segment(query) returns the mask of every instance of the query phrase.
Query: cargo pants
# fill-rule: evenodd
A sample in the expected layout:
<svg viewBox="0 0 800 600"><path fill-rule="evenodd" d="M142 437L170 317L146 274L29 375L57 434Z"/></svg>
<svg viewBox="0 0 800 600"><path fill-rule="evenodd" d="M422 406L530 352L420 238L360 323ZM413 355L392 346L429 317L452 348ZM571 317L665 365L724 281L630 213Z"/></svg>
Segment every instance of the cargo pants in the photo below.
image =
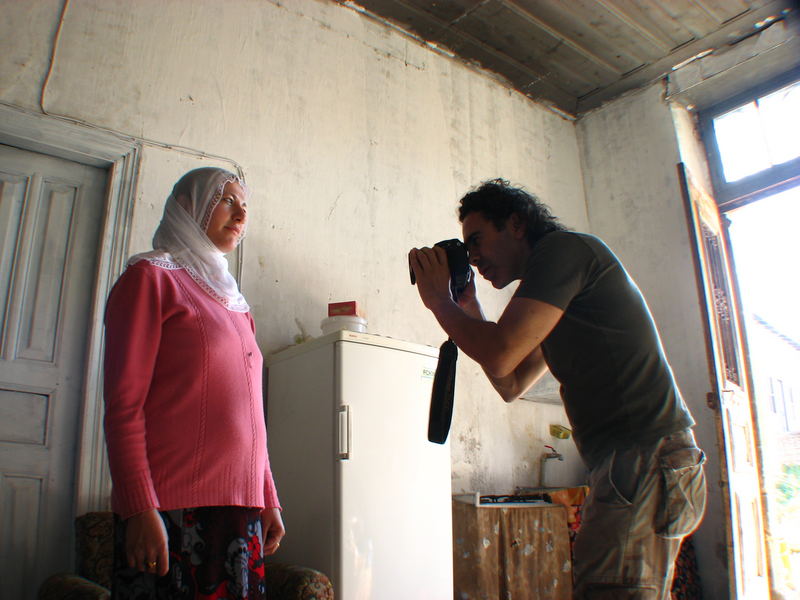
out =
<svg viewBox="0 0 800 600"><path fill-rule="evenodd" d="M589 480L590 492L583 509L581 527L576 538L574 550L574 599L579 600L665 600L669 599L675 561L683 538L694 531L700 523L705 509L706 487L703 466L705 455L696 445L691 430L687 429L667 436L654 443L615 450L591 471Z"/></svg>

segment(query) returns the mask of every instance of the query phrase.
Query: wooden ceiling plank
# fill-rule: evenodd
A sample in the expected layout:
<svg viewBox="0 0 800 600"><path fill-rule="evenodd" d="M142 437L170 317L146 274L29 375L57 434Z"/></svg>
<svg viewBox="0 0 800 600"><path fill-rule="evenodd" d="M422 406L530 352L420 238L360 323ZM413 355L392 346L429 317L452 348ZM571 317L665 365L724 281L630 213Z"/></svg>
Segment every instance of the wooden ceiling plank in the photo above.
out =
<svg viewBox="0 0 800 600"><path fill-rule="evenodd" d="M591 54L597 62L601 61L613 68L619 75L629 71L642 64L634 52L617 44L610 43L608 37L599 33L597 29L589 24L584 15L576 12L572 3L563 3L558 0L516 0L512 1L508 3L530 15L564 39L583 53Z"/></svg>
<svg viewBox="0 0 800 600"><path fill-rule="evenodd" d="M546 55L540 55L540 58L528 57L518 57L497 49L491 44L485 44L479 47L484 51L491 47L493 60L498 60L502 57L508 65L514 65L530 73L537 73L537 79L549 81L567 93L577 98L580 93L586 94L598 86L581 73L577 74L564 65L543 59ZM469 55L468 58L479 61L485 68L490 68L480 56ZM471 39L476 38L468 33L468 29L461 32L465 34ZM459 54L464 50L459 49Z"/></svg>
<svg viewBox="0 0 800 600"><path fill-rule="evenodd" d="M504 79L519 92L536 101L542 101L546 104L554 106L567 115L574 115L576 107L576 95L566 91L554 81L548 79L546 73L537 73L527 66L515 62L514 60L464 33L451 28L448 34L453 39L445 39L444 43L450 48L458 48L457 55L485 70L494 72Z"/></svg>
<svg viewBox="0 0 800 600"><path fill-rule="evenodd" d="M403 29L418 36L427 41L435 42L443 36L446 26L441 22L426 12L415 7L413 2L399 2L395 0L359 0L359 5L377 17L395 22Z"/></svg>
<svg viewBox="0 0 800 600"><path fill-rule="evenodd" d="M694 0L696 4L720 23L724 23L748 11L757 9L769 2L765 0Z"/></svg>
<svg viewBox="0 0 800 600"><path fill-rule="evenodd" d="M710 12L700 3L693 0L661 0L651 17L655 20L664 17L680 25L681 29L689 32L694 39L700 38L717 29L723 21Z"/></svg>
<svg viewBox="0 0 800 600"><path fill-rule="evenodd" d="M488 3L459 22L456 27L514 60L535 70L545 73L545 78L555 78L559 83L559 87L578 96L600 86L606 85L617 79L620 74L604 65L594 63L548 31L520 18L518 14L507 6L499 3Z"/></svg>
<svg viewBox="0 0 800 600"><path fill-rule="evenodd" d="M654 60L663 55L665 51L665 44L648 36L643 36L642 32L622 18L613 11L608 10L599 0L559 0L566 10L570 10L576 19L596 31L598 35L606 39L606 44L611 47L617 47L636 59L637 63L645 63Z"/></svg>
<svg viewBox="0 0 800 600"><path fill-rule="evenodd" d="M477 66L496 73L518 91L531 98L553 106L567 115L574 114L576 103L576 94L564 90L552 80L548 80L548 74L520 62L456 27L451 27L426 10L407 0L362 0L359 5L380 19L387 19L395 22L404 29L428 41L444 47L467 62L474 62ZM481 0L482 4L488 0Z"/></svg>
<svg viewBox="0 0 800 600"><path fill-rule="evenodd" d="M519 18L536 30L540 30L544 32L553 39L559 41L559 46L563 46L568 48L576 55L581 57L589 63L596 65L598 69L606 72L609 74L620 74L625 71L620 71L613 62L609 62L588 47L578 41L566 36L558 30L552 27L546 22L530 12L520 3L513 0L502 0L503 5Z"/></svg>
<svg viewBox="0 0 800 600"><path fill-rule="evenodd" d="M431 14L444 24L447 25L457 21L474 10L487 0L437 0L433 2L429 0L400 0L403 2L416 8L421 11ZM383 4L392 3L397 3L398 0L384 0Z"/></svg>
<svg viewBox="0 0 800 600"><path fill-rule="evenodd" d="M596 0L639 35L658 43L662 55L693 40L693 35L661 9L657 2L640 2L632 0Z"/></svg>
<svg viewBox="0 0 800 600"><path fill-rule="evenodd" d="M572 115L581 114L626 91L649 84L670 71L672 67L710 48L719 48L754 31L753 24L793 6L793 0L386 0L355 0L366 12L382 20L393 21L410 33L491 71L524 94ZM344 5L350 4L347 0L336 0Z"/></svg>
<svg viewBox="0 0 800 600"><path fill-rule="evenodd" d="M767 3L726 23L716 31L703 38L686 45L641 69L628 77L624 77L605 88L578 99L578 114L582 114L627 91L644 86L655 81L671 71L672 67L695 56L704 50L723 47L733 40L739 39L754 30L753 23L780 13L788 4L788 0L772 0Z"/></svg>
<svg viewBox="0 0 800 600"><path fill-rule="evenodd" d="M599 65L560 38L554 37L549 28L534 28L532 37L529 30L531 23L521 14L518 7L508 7L498 0L483 0L479 5L474 2L456 2L443 6L437 1L436 6L442 16L451 17L461 15L456 21L455 27L465 32L473 38L496 48L501 54L505 54L542 78L559 81L558 87L577 97L609 84L623 73L600 61ZM364 7L399 23L405 28L428 41L445 45L444 40L448 26L426 10L433 4L409 0L365 0ZM504 16L498 16L498 12L505 12ZM450 48L453 52L458 52L458 48ZM488 25L499 21L499 25Z"/></svg>

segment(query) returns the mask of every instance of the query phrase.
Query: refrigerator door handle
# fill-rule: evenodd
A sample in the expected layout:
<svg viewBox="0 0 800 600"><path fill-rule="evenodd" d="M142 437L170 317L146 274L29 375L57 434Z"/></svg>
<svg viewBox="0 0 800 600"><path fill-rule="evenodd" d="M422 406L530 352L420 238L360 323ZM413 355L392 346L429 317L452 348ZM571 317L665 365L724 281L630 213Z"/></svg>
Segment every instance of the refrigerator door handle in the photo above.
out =
<svg viewBox="0 0 800 600"><path fill-rule="evenodd" d="M341 460L348 460L350 457L351 435L351 430L350 409L349 405L343 405L338 408L338 458Z"/></svg>

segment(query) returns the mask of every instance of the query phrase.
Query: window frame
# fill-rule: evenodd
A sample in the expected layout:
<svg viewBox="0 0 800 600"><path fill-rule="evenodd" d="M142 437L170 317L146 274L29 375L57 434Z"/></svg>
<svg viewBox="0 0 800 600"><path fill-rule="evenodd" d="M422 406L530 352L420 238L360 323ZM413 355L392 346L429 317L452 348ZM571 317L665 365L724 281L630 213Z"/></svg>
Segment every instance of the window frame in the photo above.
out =
<svg viewBox="0 0 800 600"><path fill-rule="evenodd" d="M722 212L734 209L766 196L800 184L800 157L764 170L733 182L725 182L721 158L714 129L713 119L779 89L800 81L800 67L796 67L776 78L699 111L698 115L702 140L706 151L707 159L717 202Z"/></svg>

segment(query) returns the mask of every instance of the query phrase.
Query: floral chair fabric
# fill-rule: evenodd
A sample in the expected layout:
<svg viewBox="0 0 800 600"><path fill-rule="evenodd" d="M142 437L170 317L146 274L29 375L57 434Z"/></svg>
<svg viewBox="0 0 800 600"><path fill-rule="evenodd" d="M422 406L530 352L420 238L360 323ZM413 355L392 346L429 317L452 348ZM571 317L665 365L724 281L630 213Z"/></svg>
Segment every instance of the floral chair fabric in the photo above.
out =
<svg viewBox="0 0 800 600"><path fill-rule="evenodd" d="M61 573L49 576L40 587L37 600L109 600L113 550L113 512L91 512L76 518L76 538L77 574ZM327 576L319 571L301 566L271 563L266 565L265 574L267 597L271 600L334 600L333 586Z"/></svg>
<svg viewBox="0 0 800 600"><path fill-rule="evenodd" d="M276 599L299 600L334 600L334 593L332 585L327 576L310 568L292 565L273 563L267 563L265 567L266 595L268 600Z"/></svg>

